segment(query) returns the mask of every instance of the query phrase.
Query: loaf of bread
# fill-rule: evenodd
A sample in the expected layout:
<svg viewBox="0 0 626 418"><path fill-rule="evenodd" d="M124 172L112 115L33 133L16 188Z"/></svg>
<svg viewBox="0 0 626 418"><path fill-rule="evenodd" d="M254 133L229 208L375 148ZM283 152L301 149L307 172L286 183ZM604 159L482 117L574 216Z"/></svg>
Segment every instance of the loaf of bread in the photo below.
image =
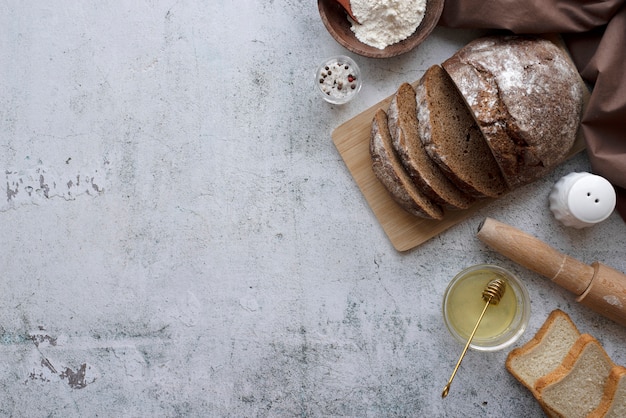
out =
<svg viewBox="0 0 626 418"><path fill-rule="evenodd" d="M397 160L386 162L379 152L375 173L394 199L413 214L431 219L442 219L441 210L467 209L476 199L499 197L510 190L541 178L566 158L575 140L580 124L585 86L574 65L563 50L547 39L521 36L489 36L472 41L439 66L429 68L414 89L408 84L401 85L387 110L391 142ZM391 180L389 169L382 170L381 166L394 167L394 175L409 181ZM381 141L379 125L372 133L379 145ZM371 124L381 125L378 113ZM416 192L425 199L408 198ZM412 187L401 193L398 188Z"/></svg>
<svg viewBox="0 0 626 418"><path fill-rule="evenodd" d="M614 364L600 343L589 334L581 334L568 315L560 310L554 310L549 316L533 338L524 345L511 351L507 357L506 368L517 380L530 390L548 416L564 418L618 416L626 416L626 395L625 368Z"/></svg>
<svg viewBox="0 0 626 418"><path fill-rule="evenodd" d="M376 112L371 129L370 152L373 162L372 167L376 176L388 190L393 198L400 206L413 215L429 219L435 219L439 220L443 218L443 209L434 203L417 188L402 165L393 147L388 125L388 118L386 113L381 109Z"/></svg>
<svg viewBox="0 0 626 418"><path fill-rule="evenodd" d="M579 127L583 103L584 84L575 67L565 52L549 40L541 38L517 36L491 36L472 41L447 60L442 65L454 81L473 113L495 157L510 188L529 183L545 175L564 159L573 144Z"/></svg>
<svg viewBox="0 0 626 418"><path fill-rule="evenodd" d="M459 189L441 170L434 160L429 157L419 135L418 128L416 93L413 87L407 83L403 83L393 97L388 109L389 127L394 146L402 163L413 181L422 192L438 204L451 209L466 209L473 203L474 199Z"/></svg>

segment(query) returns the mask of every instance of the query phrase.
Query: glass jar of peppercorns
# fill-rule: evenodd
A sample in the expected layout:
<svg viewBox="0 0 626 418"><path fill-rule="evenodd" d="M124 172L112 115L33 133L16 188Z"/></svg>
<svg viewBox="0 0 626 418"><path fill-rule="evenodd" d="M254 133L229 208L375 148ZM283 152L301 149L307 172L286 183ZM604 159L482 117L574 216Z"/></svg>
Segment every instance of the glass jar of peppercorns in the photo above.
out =
<svg viewBox="0 0 626 418"><path fill-rule="evenodd" d="M344 56L335 56L324 61L319 67L316 74L316 83L323 98L327 101L334 104L343 104L348 102L354 98L360 90L362 83L360 71L356 63L350 57Z"/></svg>

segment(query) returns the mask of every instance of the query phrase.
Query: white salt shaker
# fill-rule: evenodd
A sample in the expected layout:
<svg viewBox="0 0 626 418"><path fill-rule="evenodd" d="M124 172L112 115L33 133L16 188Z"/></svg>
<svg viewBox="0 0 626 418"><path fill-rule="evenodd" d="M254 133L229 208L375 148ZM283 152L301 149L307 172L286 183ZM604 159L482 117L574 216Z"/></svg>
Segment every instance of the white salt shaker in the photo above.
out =
<svg viewBox="0 0 626 418"><path fill-rule="evenodd" d="M604 177L585 172L573 172L561 178L554 186L549 196L550 208L556 219L565 225L579 229L592 226L608 218L615 208L616 202L616 193L611 184Z"/></svg>

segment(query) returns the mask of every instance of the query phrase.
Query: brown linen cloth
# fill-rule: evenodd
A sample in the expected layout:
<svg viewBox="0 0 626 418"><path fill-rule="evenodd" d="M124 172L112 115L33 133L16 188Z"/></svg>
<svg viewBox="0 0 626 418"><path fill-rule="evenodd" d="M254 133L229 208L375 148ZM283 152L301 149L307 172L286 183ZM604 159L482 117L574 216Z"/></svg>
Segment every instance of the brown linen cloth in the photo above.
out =
<svg viewBox="0 0 626 418"><path fill-rule="evenodd" d="M608 179L616 189L618 199L617 210L626 221L626 0L515 0L446 0L443 13L439 25L460 28L500 29L522 34L561 33L582 77L593 87L590 100L582 119L582 127L593 172Z"/></svg>

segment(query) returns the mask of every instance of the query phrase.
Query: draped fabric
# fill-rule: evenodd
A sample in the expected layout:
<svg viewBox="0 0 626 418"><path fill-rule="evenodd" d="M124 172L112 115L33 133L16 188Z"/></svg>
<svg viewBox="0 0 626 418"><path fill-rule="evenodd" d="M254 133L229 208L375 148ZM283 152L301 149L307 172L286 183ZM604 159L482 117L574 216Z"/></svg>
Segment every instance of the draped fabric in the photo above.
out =
<svg viewBox="0 0 626 418"><path fill-rule="evenodd" d="M582 118L582 127L593 172L608 179L615 187L618 197L617 210L626 221L626 0L608 0L604 1L582 0L446 0L440 25L449 27L483 29L499 29L521 34L561 34L581 75L592 87L590 100Z"/></svg>

